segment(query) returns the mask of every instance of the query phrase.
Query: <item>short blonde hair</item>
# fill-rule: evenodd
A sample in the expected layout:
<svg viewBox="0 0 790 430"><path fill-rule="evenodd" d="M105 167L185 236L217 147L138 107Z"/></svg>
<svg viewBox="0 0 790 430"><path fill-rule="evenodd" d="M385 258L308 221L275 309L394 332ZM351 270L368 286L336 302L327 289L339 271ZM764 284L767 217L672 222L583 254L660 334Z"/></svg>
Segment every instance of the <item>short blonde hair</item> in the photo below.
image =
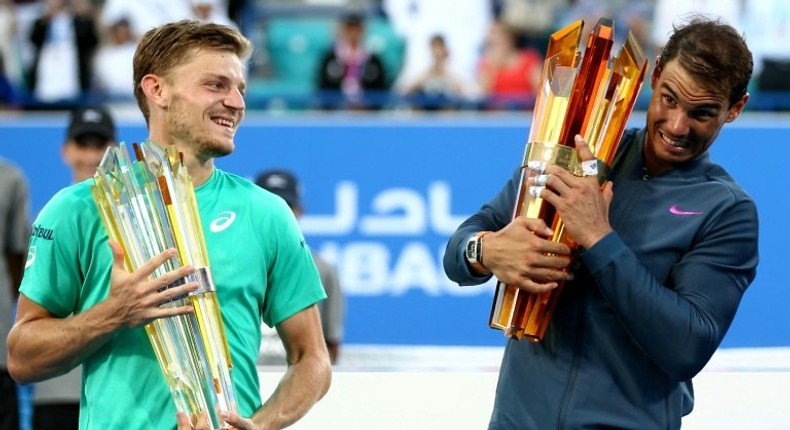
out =
<svg viewBox="0 0 790 430"><path fill-rule="evenodd" d="M153 74L166 77L171 70L184 61L187 56L199 49L208 49L232 52L245 62L252 52L252 43L236 29L232 27L218 24L193 20L183 20L177 22L165 24L146 32L138 43L133 59L134 92L137 103L147 123L150 114L141 85L142 78L149 74Z"/></svg>

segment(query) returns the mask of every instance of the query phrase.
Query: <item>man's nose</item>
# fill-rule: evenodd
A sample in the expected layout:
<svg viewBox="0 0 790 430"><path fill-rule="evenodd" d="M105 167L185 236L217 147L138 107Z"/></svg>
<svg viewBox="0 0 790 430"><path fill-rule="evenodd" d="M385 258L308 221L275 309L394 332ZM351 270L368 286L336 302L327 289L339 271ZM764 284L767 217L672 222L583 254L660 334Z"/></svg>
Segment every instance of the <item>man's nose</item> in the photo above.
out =
<svg viewBox="0 0 790 430"><path fill-rule="evenodd" d="M688 135L690 126L689 125L690 123L688 115L686 113L679 110L675 110L671 112L667 122L666 121L667 131L669 132L675 137L682 137Z"/></svg>
<svg viewBox="0 0 790 430"><path fill-rule="evenodd" d="M232 89L227 95L224 102L226 106L233 108L237 110L244 110L246 106L245 104L244 97L242 93L239 89Z"/></svg>

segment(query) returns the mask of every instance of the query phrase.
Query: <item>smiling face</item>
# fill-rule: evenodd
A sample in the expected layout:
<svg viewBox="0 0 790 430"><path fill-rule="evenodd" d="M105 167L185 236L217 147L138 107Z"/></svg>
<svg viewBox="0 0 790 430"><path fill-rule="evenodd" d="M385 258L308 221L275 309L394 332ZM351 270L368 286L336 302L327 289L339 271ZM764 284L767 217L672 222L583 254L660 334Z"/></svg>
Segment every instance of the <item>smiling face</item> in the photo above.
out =
<svg viewBox="0 0 790 430"><path fill-rule="evenodd" d="M156 101L161 110L161 115L152 115L150 126L152 139L163 144L175 144L184 150L191 151L197 158L206 159L230 154L234 149L234 141L235 133L244 116L245 104L243 98L246 87L242 64L238 56L232 52L209 49L196 50L194 55L188 56L189 60L175 67L161 81L161 98Z"/></svg>
<svg viewBox="0 0 790 430"><path fill-rule="evenodd" d="M684 69L677 60L671 60L667 64L657 65L651 80L652 94L647 114L647 133L644 150L645 164L651 174L658 174L671 169L675 166L690 161L707 151L718 135L723 125L736 119L743 109L748 99L748 94L730 106L728 95L723 91L712 90L710 85L703 85Z"/></svg>

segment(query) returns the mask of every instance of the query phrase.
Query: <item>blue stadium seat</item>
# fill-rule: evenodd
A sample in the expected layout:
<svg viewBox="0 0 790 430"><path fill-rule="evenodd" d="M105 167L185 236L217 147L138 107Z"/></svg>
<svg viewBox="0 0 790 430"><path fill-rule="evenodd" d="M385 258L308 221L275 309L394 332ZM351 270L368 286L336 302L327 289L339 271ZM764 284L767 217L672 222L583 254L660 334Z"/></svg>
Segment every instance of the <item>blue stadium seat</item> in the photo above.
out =
<svg viewBox="0 0 790 430"><path fill-rule="evenodd" d="M326 18L277 18L269 21L267 27L267 47L270 54L276 78L280 80L300 83L308 89L313 89L317 69L321 54L330 46L334 32L334 20Z"/></svg>
<svg viewBox="0 0 790 430"><path fill-rule="evenodd" d="M290 108L308 107L300 105L297 100L301 99L306 102L314 91L317 71L322 54L330 47L335 36L337 21L332 17L276 17L268 19L266 27L266 46L274 73L274 78L263 80L259 79L250 83L248 100L253 105L257 100L266 103L273 97ZM367 30L366 45L381 56L387 72L388 81L393 82L399 73L403 60L406 43L398 37L388 22L381 18L371 18L366 22Z"/></svg>

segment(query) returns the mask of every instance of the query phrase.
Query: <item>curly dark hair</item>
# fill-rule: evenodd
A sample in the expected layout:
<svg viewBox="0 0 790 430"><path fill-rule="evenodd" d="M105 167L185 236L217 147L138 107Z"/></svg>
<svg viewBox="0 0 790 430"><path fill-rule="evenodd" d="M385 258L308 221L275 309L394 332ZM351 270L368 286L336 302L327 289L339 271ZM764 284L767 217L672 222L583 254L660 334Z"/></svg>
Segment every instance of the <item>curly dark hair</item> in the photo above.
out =
<svg viewBox="0 0 790 430"><path fill-rule="evenodd" d="M682 67L710 89L727 94L730 106L741 100L746 93L753 69L753 58L743 36L731 26L717 19L711 19L698 14L689 18L686 23L674 26L674 31L660 53L658 61L659 65L665 65L676 58Z"/></svg>

